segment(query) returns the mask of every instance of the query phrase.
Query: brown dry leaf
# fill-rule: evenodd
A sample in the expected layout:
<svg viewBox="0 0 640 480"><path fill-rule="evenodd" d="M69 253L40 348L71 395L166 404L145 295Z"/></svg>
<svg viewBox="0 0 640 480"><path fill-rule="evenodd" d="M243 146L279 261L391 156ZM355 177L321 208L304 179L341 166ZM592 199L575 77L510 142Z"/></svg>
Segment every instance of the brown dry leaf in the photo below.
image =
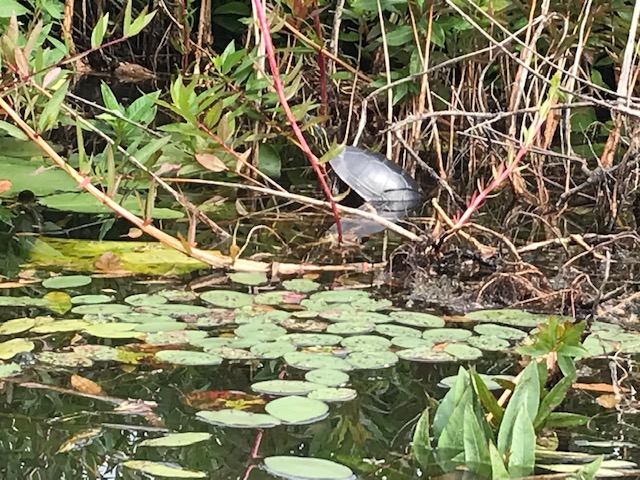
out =
<svg viewBox="0 0 640 480"><path fill-rule="evenodd" d="M604 408L611 409L615 408L619 401L614 394L606 394L600 396L596 398L596 402L601 406Z"/></svg>
<svg viewBox="0 0 640 480"><path fill-rule="evenodd" d="M103 429L99 427L83 430L79 432L75 435L65 441L61 446L56 453L63 453L67 452L81 449L90 444L91 444L94 439L101 435Z"/></svg>
<svg viewBox="0 0 640 480"><path fill-rule="evenodd" d="M211 171L216 172L221 172L229 170L228 168L216 155L208 153L196 153L195 156L196 160L205 168Z"/></svg>
<svg viewBox="0 0 640 480"><path fill-rule="evenodd" d="M127 236L130 238L135 239L141 237L143 233L141 229L133 227L129 229Z"/></svg>
<svg viewBox="0 0 640 480"><path fill-rule="evenodd" d="M0 193L2 193L9 190L12 186L12 182L9 180L4 179L0 179Z"/></svg>
<svg viewBox="0 0 640 480"><path fill-rule="evenodd" d="M121 269L121 262L119 258L115 254L111 252L104 252L95 263L95 267L101 270L106 271L113 271Z"/></svg>
<svg viewBox="0 0 640 480"><path fill-rule="evenodd" d="M108 396L99 385L91 380L81 376L75 374L71 376L71 384L74 389L80 392L93 395L100 396Z"/></svg>
<svg viewBox="0 0 640 480"><path fill-rule="evenodd" d="M581 383L577 382L572 384L572 388L584 391L594 391L604 393L614 393L614 389L613 385L608 384L604 383ZM619 387L619 390L623 392L627 392L630 390L625 387Z"/></svg>

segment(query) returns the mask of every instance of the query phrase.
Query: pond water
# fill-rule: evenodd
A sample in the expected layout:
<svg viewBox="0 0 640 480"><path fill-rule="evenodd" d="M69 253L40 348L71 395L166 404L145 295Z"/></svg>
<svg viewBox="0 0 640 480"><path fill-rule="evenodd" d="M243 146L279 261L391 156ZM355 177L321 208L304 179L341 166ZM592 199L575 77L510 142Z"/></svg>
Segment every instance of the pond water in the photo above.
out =
<svg viewBox="0 0 640 480"><path fill-rule="evenodd" d="M35 287L7 290L0 300L0 377L8 377L0 383L0 478L69 479L208 478L214 479L269 478L293 462L286 458L278 465L278 456L324 459L351 470L354 476L301 476L296 478L424 478L409 451L415 424L431 398L441 399L447 391L441 380L456 374L460 366L475 365L478 371L492 376L517 374L521 367L512 350L543 317L515 311L442 318L432 313L406 311L401 298L392 303L371 290L329 290L307 280L255 287L265 280L249 275L234 275L234 284L208 287L195 293L178 286L146 281L92 279L80 275L54 277ZM564 410L594 417L588 425L569 431L557 430L561 450L603 454L612 459L637 460L638 421L628 410L604 410L593 401L600 394L574 390L562 406ZM581 382L606 379L608 366L600 360L586 360L581 368ZM182 438L182 447L142 443L168 434L198 432L202 435ZM316 475L326 467L314 465ZM153 467L170 469L154 473Z"/></svg>

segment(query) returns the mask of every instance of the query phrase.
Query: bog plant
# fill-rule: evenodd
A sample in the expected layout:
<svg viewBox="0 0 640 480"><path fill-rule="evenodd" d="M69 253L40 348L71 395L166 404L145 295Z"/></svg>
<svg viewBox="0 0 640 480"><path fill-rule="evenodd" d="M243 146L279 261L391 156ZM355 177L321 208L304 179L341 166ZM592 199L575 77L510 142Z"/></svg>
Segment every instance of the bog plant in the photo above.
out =
<svg viewBox="0 0 640 480"><path fill-rule="evenodd" d="M553 411L563 402L569 389L576 378L572 358L582 352L579 342L581 327L565 324L560 325L554 319L536 334L530 353L541 353L546 348L546 353L554 353L563 358L565 376L549 390L545 388L547 370L545 362L531 361L519 376L515 386L507 382L507 387L513 391L506 406L502 407L475 370L460 369L456 382L434 411L427 407L417 424L413 438L413 455L427 475L436 475L465 468L484 478L503 479L524 477L533 473L535 468L537 439L543 431L559 427L579 426L587 422L588 418L577 414ZM574 473L579 478L593 478L603 459L598 459ZM572 362L572 369L567 366L568 360Z"/></svg>

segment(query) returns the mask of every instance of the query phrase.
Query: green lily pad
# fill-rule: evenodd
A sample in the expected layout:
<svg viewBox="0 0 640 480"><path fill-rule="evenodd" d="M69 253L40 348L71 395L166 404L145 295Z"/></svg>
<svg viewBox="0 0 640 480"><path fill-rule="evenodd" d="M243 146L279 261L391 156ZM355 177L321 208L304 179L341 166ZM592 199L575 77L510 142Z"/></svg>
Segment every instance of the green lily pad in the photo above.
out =
<svg viewBox="0 0 640 480"><path fill-rule="evenodd" d="M36 325L36 320L29 318L17 318L15 319L9 320L1 324L0 325L0 335L12 335L23 332L27 331Z"/></svg>
<svg viewBox="0 0 640 480"><path fill-rule="evenodd" d="M334 290L332 291L325 291L312 294L309 299L314 302L339 303L350 303L369 298L370 294L368 292L360 290Z"/></svg>
<svg viewBox="0 0 640 480"><path fill-rule="evenodd" d="M311 382L330 387L339 387L347 383L350 378L348 374L343 371L325 368L311 370L305 373L305 380Z"/></svg>
<svg viewBox="0 0 640 480"><path fill-rule="evenodd" d="M35 344L27 339L17 338L15 339L8 340L0 343L0 360L8 360L14 357L17 353L31 352L35 348Z"/></svg>
<svg viewBox="0 0 640 480"><path fill-rule="evenodd" d="M291 290L296 292L307 293L315 291L319 289L321 285L315 281L304 279L290 279L292 280L287 280L282 283L283 287L287 289L287 290Z"/></svg>
<svg viewBox="0 0 640 480"><path fill-rule="evenodd" d="M509 375L498 375L478 374L483 381L489 390L503 390L504 388L494 380L500 379L502 380L513 381L514 377ZM458 377L457 374L453 376L447 377L441 380L438 385L445 388L452 388L455 384Z"/></svg>
<svg viewBox="0 0 640 480"><path fill-rule="evenodd" d="M263 381L252 384L251 388L256 392L265 394L282 396L289 395L305 395L314 390L322 387L321 385L305 381L297 380L285 380L277 379L275 380Z"/></svg>
<svg viewBox="0 0 640 480"><path fill-rule="evenodd" d="M410 311L394 311L388 315L396 322L404 325L421 328L443 328L446 322L440 317L426 313Z"/></svg>
<svg viewBox="0 0 640 480"><path fill-rule="evenodd" d="M488 323L483 323L475 326L474 330L477 334L491 336L508 340L519 340L524 338L528 335L522 331L512 327L499 325Z"/></svg>
<svg viewBox="0 0 640 480"><path fill-rule="evenodd" d="M180 290L165 289L156 293L163 296L170 302L187 303L194 302L199 297L194 292L185 290Z"/></svg>
<svg viewBox="0 0 640 480"><path fill-rule="evenodd" d="M196 418L211 424L219 426L235 428L269 428L277 426L281 424L280 420L270 415L266 414L256 413L232 409L223 409L216 411L201 411L196 414Z"/></svg>
<svg viewBox="0 0 640 480"><path fill-rule="evenodd" d="M148 306L153 306L160 305L168 303L167 297L157 294L135 294L129 296L124 299L125 303L135 307Z"/></svg>
<svg viewBox="0 0 640 480"><path fill-rule="evenodd" d="M522 327L531 328L547 321L548 316L533 314L525 311L514 309L499 309L495 310L486 310L471 312L464 316L471 320L483 322L492 322Z"/></svg>
<svg viewBox="0 0 640 480"><path fill-rule="evenodd" d="M422 331L417 329L405 326L390 324L380 324L382 325L377 325L375 329L377 333L390 337L405 336L412 336L418 338L420 338L422 334Z"/></svg>
<svg viewBox="0 0 640 480"><path fill-rule="evenodd" d="M222 363L223 359L218 356L203 352L199 352L183 350L164 350L156 352L155 356L159 361L169 363L176 365L190 366L209 365L218 365Z"/></svg>
<svg viewBox="0 0 640 480"><path fill-rule="evenodd" d="M205 349L205 352L222 357L223 359L237 361L248 361L256 359L256 355L249 351L241 348L235 348L227 346L221 346L223 347L211 348L209 347Z"/></svg>
<svg viewBox="0 0 640 480"><path fill-rule="evenodd" d="M45 334L78 331L83 329L90 325L90 323L82 320L72 319L70 320L57 320L33 327L31 330L32 333Z"/></svg>
<svg viewBox="0 0 640 480"><path fill-rule="evenodd" d="M459 342L467 340L468 338L472 336L472 332L467 330L452 328L438 328L426 330L421 334L423 338L437 344L440 343Z"/></svg>
<svg viewBox="0 0 640 480"><path fill-rule="evenodd" d="M329 415L329 406L325 403L321 401L299 396L286 396L268 402L265 406L265 411L269 414L279 419L283 424L292 425L304 425L317 422L325 418Z"/></svg>
<svg viewBox="0 0 640 480"><path fill-rule="evenodd" d="M470 345L479 349L487 351L503 351L509 349L510 345L508 341L502 338L499 338L488 335L482 335L478 336L472 336L465 341Z"/></svg>
<svg viewBox="0 0 640 480"><path fill-rule="evenodd" d="M329 403L338 402L345 402L353 400L357 397L357 393L354 389L348 388L340 388L329 387L325 388L322 388L309 393L307 398L318 400Z"/></svg>
<svg viewBox="0 0 640 480"><path fill-rule="evenodd" d="M101 315L105 316L124 313L131 311L131 307L126 305L116 304L108 304L91 304L79 305L72 308L71 312L75 314L82 315Z"/></svg>
<svg viewBox="0 0 640 480"><path fill-rule="evenodd" d="M145 335L144 334L134 330L136 325L132 323L105 323L101 324L88 325L83 331L88 334L99 338L112 339L141 338Z"/></svg>
<svg viewBox="0 0 640 480"><path fill-rule="evenodd" d="M428 363L441 363L455 361L455 357L443 351L434 351L429 347L419 347L417 348L401 350L397 352L398 357L404 360L415 362Z"/></svg>
<svg viewBox="0 0 640 480"><path fill-rule="evenodd" d="M330 334L343 335L361 335L369 333L373 331L376 325L374 323L366 322L339 322L331 324L327 327L326 332Z"/></svg>
<svg viewBox="0 0 640 480"><path fill-rule="evenodd" d="M296 333L289 334L283 335L277 338L278 341L282 341L289 342L298 347L327 346L333 346L339 344L344 338L338 335L326 334Z"/></svg>
<svg viewBox="0 0 640 480"><path fill-rule="evenodd" d="M86 295L78 295L71 298L71 303L74 305L100 304L108 303L113 301L113 297L108 295L100 294L88 294Z"/></svg>
<svg viewBox="0 0 640 480"><path fill-rule="evenodd" d="M134 330L140 332L146 333L161 332L166 332L180 330L184 330L188 327L185 323L174 321L160 321L158 322L149 322L136 324Z"/></svg>
<svg viewBox="0 0 640 480"><path fill-rule="evenodd" d="M245 308L235 309L236 317L235 322L239 324L256 323L276 323L290 318L291 314L282 310L275 309L258 311L248 311L246 306Z"/></svg>
<svg viewBox="0 0 640 480"><path fill-rule="evenodd" d="M292 367L304 370L312 370L326 368L344 371L350 371L353 367L343 359L329 354L297 352L286 353L284 357L286 363Z"/></svg>
<svg viewBox="0 0 640 480"><path fill-rule="evenodd" d="M180 319L184 317L197 317L202 315L206 315L210 312L209 308L198 305L172 304L159 304L161 305L137 307L135 312L159 315L167 315L173 318Z"/></svg>
<svg viewBox="0 0 640 480"><path fill-rule="evenodd" d="M60 289L75 288L84 286L88 285L92 282L92 278L88 276L82 275L69 275L67 276L63 276L53 277L46 279L42 282L42 286L48 289Z"/></svg>
<svg viewBox="0 0 640 480"><path fill-rule="evenodd" d="M286 342L263 342L250 347L250 351L256 358L263 359L276 359L282 357L287 353L295 351L296 347L290 343Z"/></svg>
<svg viewBox="0 0 640 480"><path fill-rule="evenodd" d="M240 272L236 272L229 275L229 279L233 282L245 285L255 286L256 285L262 285L268 283L268 279L265 273L260 273Z"/></svg>
<svg viewBox="0 0 640 480"><path fill-rule="evenodd" d="M72 352L40 352L36 357L38 361L52 365L63 367L90 367L94 364L91 359L80 353Z"/></svg>
<svg viewBox="0 0 640 480"><path fill-rule="evenodd" d="M122 463L124 467L157 477L165 477L173 479L194 479L207 478L207 473L199 471L185 469L178 465L168 463L145 460L129 460Z"/></svg>
<svg viewBox="0 0 640 480"><path fill-rule="evenodd" d="M354 368L361 369L375 369L388 368L396 364L399 360L398 356L394 353L389 351L372 351L369 350L365 351L355 352L348 355L346 359Z"/></svg>
<svg viewBox="0 0 640 480"><path fill-rule="evenodd" d="M366 311L358 311L350 309L334 308L332 309L326 309L319 312L320 317L333 322L348 322L352 323L359 322L364 322L378 324L390 323L392 320L390 316L381 313Z"/></svg>
<svg viewBox="0 0 640 480"><path fill-rule="evenodd" d="M250 305L253 303L253 296L248 294L229 290L213 290L204 292L199 296L202 300L218 307L231 308L237 308Z"/></svg>
<svg viewBox="0 0 640 480"><path fill-rule="evenodd" d="M445 346L444 351L445 352L459 360L475 360L482 357L482 351L477 348L465 344L457 343L452 343Z"/></svg>
<svg viewBox="0 0 640 480"><path fill-rule="evenodd" d="M195 325L199 328L206 328L223 326L237 323L236 320L236 311L222 308L213 308L205 315L198 315L195 321Z"/></svg>
<svg viewBox="0 0 640 480"><path fill-rule="evenodd" d="M187 446L204 441L209 440L212 436L211 434L203 432L187 432L185 433L173 433L160 437L151 439L147 439L141 442L138 446L141 447L145 446L148 447L182 447Z"/></svg>
<svg viewBox="0 0 640 480"><path fill-rule="evenodd" d="M264 458L265 469L268 473L280 477L291 480L356 480L352 470L345 466L329 460L313 458L288 456L273 456Z"/></svg>
<svg viewBox="0 0 640 480"><path fill-rule="evenodd" d="M158 332L147 334L144 339L147 344L158 345L169 345L192 344L192 342L207 337L208 333L205 331L186 330L182 331Z"/></svg>
<svg viewBox="0 0 640 480"><path fill-rule="evenodd" d="M346 338L341 341L341 345L346 348L353 351L383 351L389 349L391 345L391 341L383 337L372 335L359 335Z"/></svg>
<svg viewBox="0 0 640 480"><path fill-rule="evenodd" d="M418 338L410 336L398 336L391 339L391 343L395 346L402 349L409 349L421 347L428 348L433 348L434 343L428 340L422 338Z"/></svg>
<svg viewBox="0 0 640 480"><path fill-rule="evenodd" d="M192 346L205 349L208 348L217 348L225 346L228 346L233 339L225 337L207 337L203 338L197 338L191 339L188 343Z"/></svg>
<svg viewBox="0 0 640 480"><path fill-rule="evenodd" d="M251 323L249 324L242 325L235 329L234 333L239 337L248 337L256 339L259 341L272 341L287 334L286 329L276 325L268 323Z"/></svg>

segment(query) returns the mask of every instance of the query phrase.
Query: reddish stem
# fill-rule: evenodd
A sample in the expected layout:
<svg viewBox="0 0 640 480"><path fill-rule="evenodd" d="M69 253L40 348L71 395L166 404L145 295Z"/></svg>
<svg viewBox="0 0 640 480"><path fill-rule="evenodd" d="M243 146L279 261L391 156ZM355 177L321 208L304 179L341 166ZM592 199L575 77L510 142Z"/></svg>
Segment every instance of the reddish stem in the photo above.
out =
<svg viewBox="0 0 640 480"><path fill-rule="evenodd" d="M326 58L322 50L318 50L318 57L319 78L320 88L320 107L319 111L320 115L325 115L327 111L328 98L326 68ZM317 8L317 2L315 2L315 9L312 13L314 28L317 37L320 44L323 45L323 35L319 16L321 10Z"/></svg>
<svg viewBox="0 0 640 480"><path fill-rule="evenodd" d="M289 123L295 134L300 146L300 149L304 152L316 174L326 197L331 205L332 210L336 224L338 235L338 241L342 243L342 229L338 210L317 158L310 149L302 132L296 122L296 120L290 108L284 92L284 88L278 72L279 72L275 57L274 49L266 17L266 13L260 0L252 0L253 7L259 22L263 37L264 44L272 75L274 86L280 102L285 112Z"/></svg>

